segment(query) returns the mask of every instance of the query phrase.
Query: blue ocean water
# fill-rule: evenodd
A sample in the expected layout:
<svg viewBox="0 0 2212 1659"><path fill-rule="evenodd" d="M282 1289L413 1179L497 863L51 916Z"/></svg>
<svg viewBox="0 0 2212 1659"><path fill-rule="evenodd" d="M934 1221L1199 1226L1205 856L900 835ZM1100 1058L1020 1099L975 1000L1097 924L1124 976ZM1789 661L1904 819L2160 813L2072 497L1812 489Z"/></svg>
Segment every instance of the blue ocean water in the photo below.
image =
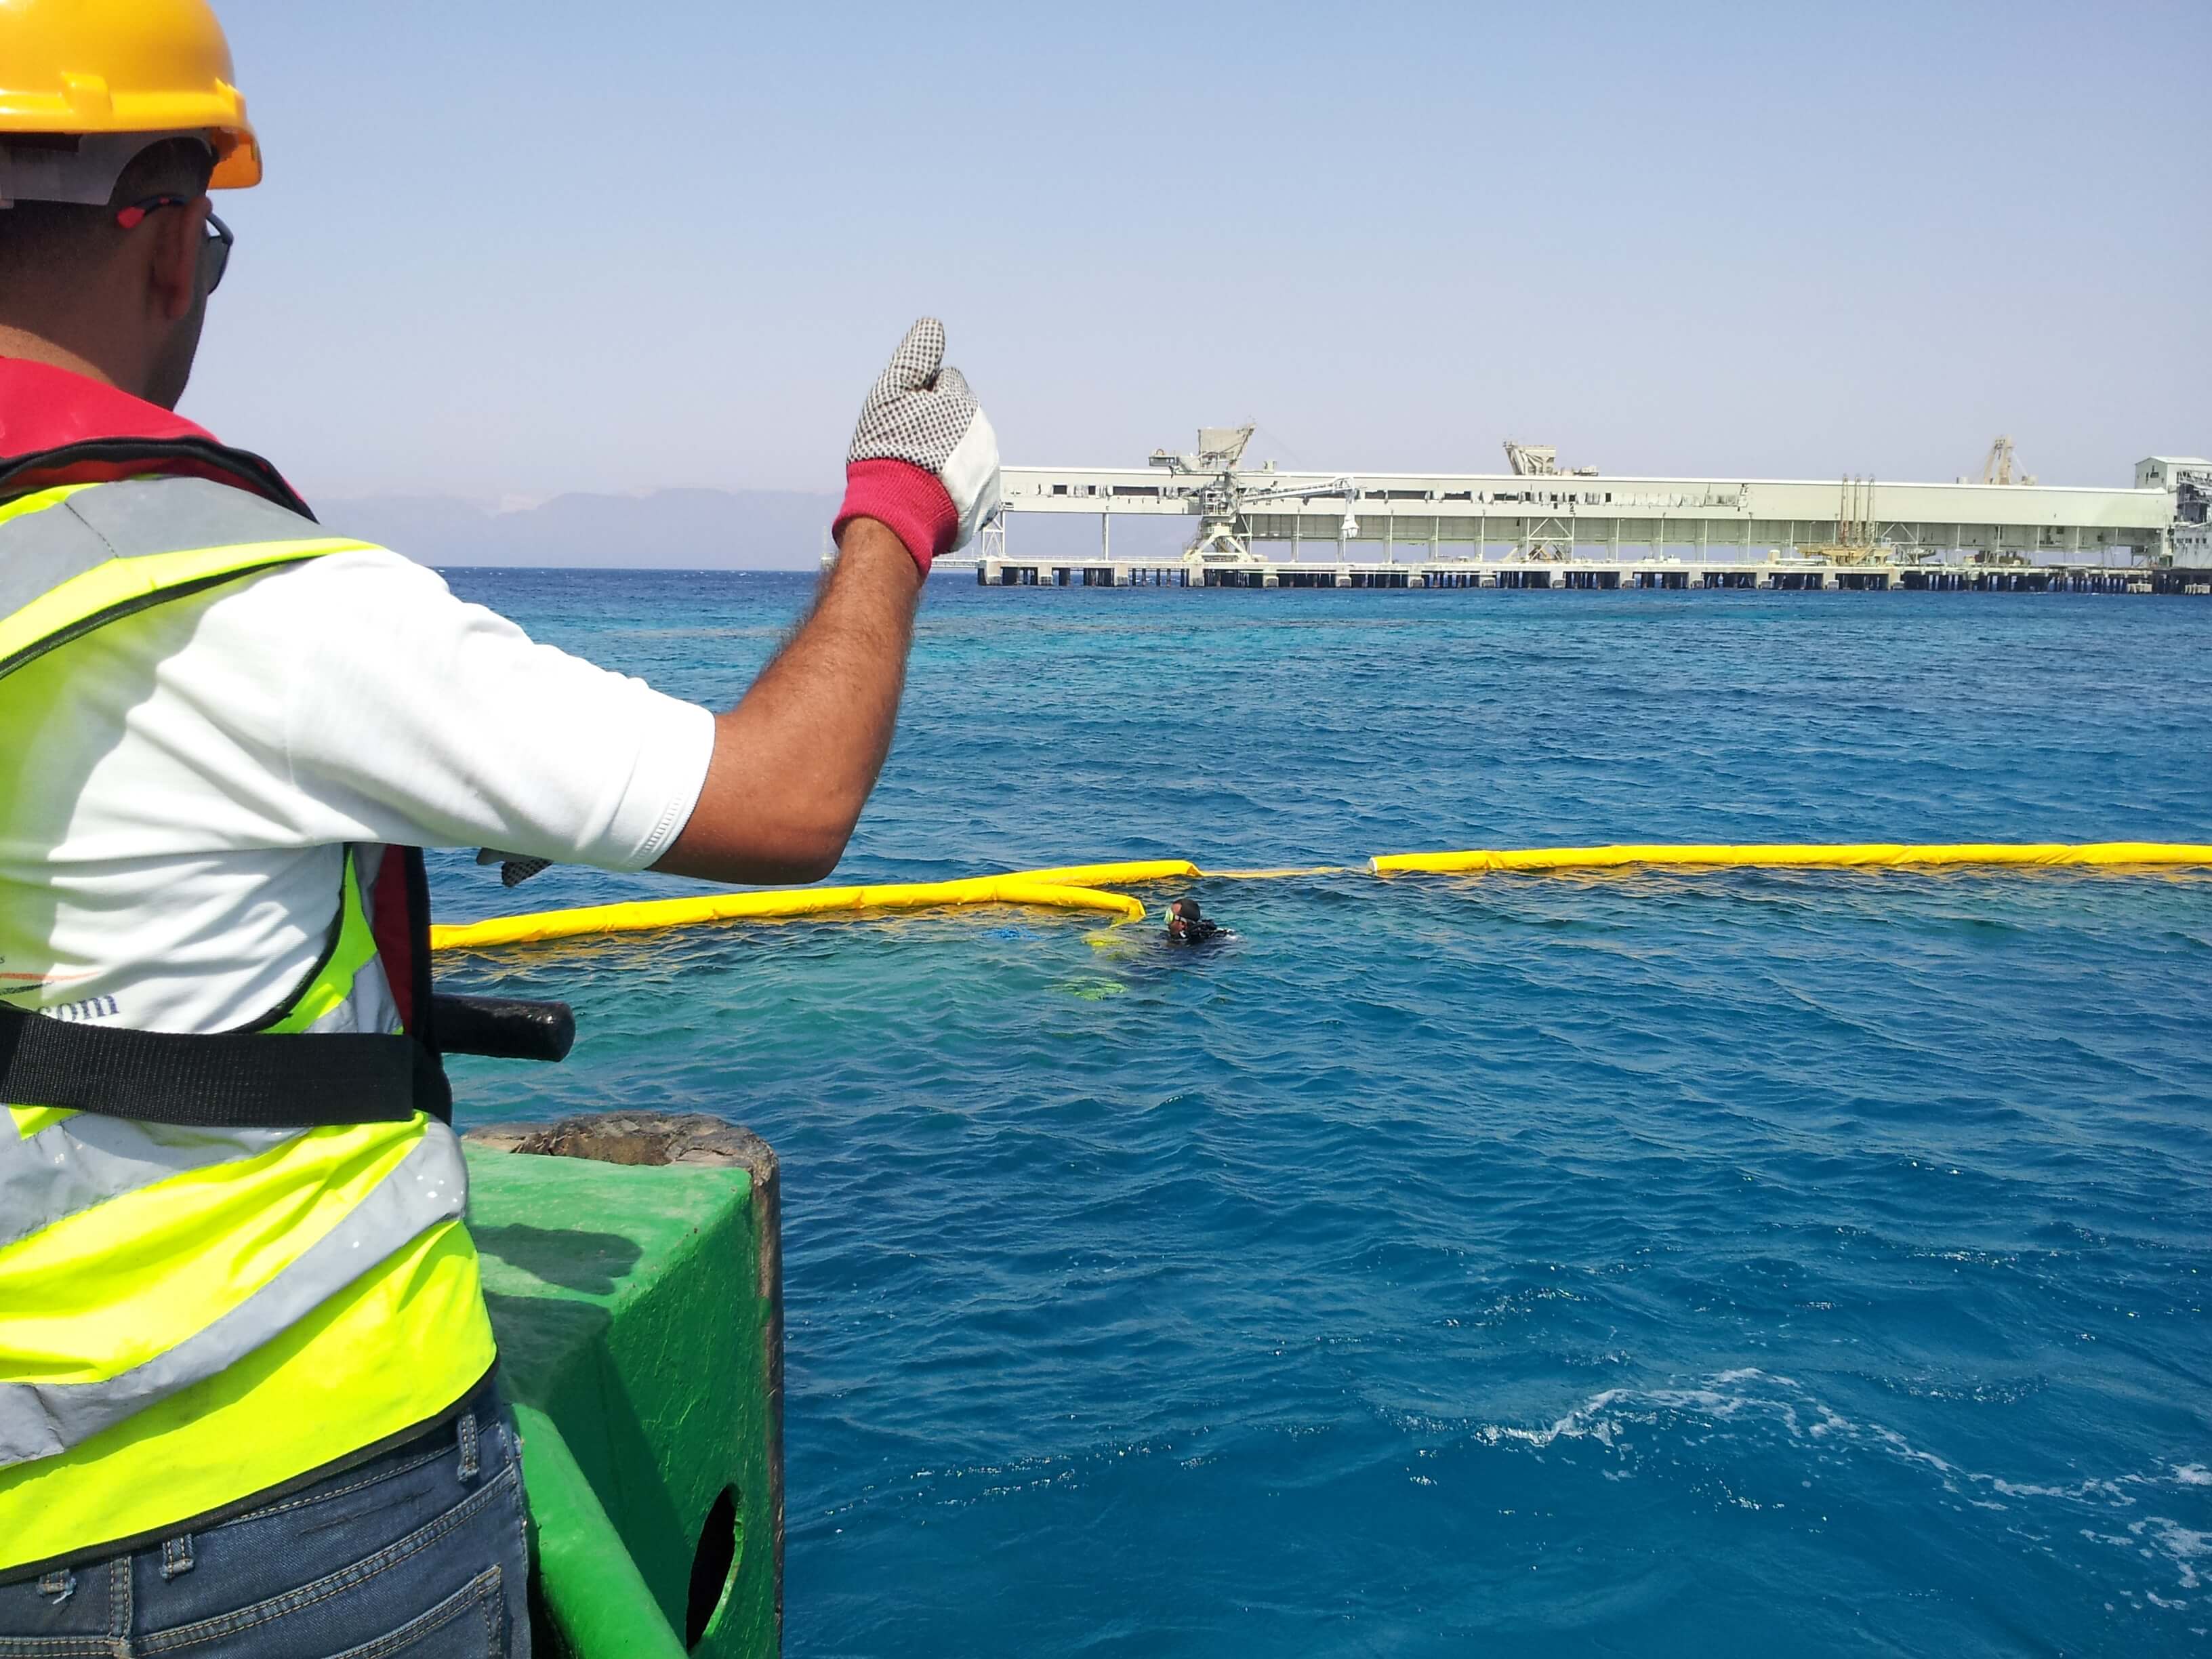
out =
<svg viewBox="0 0 2212 1659"><path fill-rule="evenodd" d="M583 1036L562 1068L457 1064L466 1120L633 1105L721 1112L766 1133L784 1158L788 1325L788 1650L794 1655L2167 1654L2212 1646L2212 877L1720 873L1187 884L1237 938L1197 954L1086 918L1013 911L738 927L445 958L455 982L573 1001ZM895 750L843 876L925 878L1092 859L1179 854L1211 866L1352 862L1383 850L1632 840L2212 839L2212 607L2196 601L2047 596L982 590L932 583ZM804 605L810 584L789 576L463 571L453 581L546 639L704 702L732 701ZM448 918L685 890L672 880L555 870L512 895L455 854L435 871Z"/></svg>

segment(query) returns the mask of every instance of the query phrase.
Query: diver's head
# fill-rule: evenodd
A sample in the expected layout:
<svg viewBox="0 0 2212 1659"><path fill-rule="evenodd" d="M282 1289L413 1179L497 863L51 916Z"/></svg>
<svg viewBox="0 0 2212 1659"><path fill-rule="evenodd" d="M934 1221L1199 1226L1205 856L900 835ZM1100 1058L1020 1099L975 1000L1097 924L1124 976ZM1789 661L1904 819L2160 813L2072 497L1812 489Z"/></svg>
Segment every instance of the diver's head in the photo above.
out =
<svg viewBox="0 0 2212 1659"><path fill-rule="evenodd" d="M1195 900L1186 897L1175 900L1170 908L1167 924L1167 932L1170 937L1183 937L1190 925L1201 920L1200 908Z"/></svg>

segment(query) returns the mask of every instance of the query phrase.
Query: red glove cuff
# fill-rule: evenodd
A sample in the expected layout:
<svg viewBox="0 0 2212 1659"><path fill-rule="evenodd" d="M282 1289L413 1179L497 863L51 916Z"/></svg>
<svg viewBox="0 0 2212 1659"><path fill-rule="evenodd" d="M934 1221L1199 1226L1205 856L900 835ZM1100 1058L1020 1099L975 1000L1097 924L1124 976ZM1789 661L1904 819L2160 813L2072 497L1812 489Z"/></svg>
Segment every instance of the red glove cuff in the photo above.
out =
<svg viewBox="0 0 2212 1659"><path fill-rule="evenodd" d="M848 464L848 490L833 525L833 535L840 535L852 519L866 516L884 523L899 538L926 577L933 559L950 549L958 527L958 514L946 489L935 475L913 465L895 459L872 459Z"/></svg>

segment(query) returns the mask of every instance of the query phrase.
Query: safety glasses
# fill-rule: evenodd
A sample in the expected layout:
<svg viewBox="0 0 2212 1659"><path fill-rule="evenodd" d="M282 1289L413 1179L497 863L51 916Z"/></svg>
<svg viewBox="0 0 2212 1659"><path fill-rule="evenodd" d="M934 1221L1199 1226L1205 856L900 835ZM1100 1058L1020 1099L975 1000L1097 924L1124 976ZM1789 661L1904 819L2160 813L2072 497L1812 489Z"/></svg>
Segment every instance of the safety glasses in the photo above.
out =
<svg viewBox="0 0 2212 1659"><path fill-rule="evenodd" d="M234 234L218 216L210 212L199 254L202 292L211 295L219 285L225 272L234 241ZM190 205L197 198L166 193L144 199L118 210L115 222L125 230L134 228L151 213L165 207Z"/></svg>

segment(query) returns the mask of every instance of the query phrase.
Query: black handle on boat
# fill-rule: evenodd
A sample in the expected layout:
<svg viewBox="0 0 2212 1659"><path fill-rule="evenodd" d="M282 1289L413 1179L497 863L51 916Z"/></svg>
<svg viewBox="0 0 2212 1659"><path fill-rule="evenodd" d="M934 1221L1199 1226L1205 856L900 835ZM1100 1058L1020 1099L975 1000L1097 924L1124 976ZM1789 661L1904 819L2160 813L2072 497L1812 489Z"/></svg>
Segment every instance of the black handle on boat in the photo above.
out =
<svg viewBox="0 0 2212 1659"><path fill-rule="evenodd" d="M437 1047L445 1053L557 1062L566 1057L574 1044L575 1028L572 1008L563 1002L441 994L433 997L433 1024Z"/></svg>

